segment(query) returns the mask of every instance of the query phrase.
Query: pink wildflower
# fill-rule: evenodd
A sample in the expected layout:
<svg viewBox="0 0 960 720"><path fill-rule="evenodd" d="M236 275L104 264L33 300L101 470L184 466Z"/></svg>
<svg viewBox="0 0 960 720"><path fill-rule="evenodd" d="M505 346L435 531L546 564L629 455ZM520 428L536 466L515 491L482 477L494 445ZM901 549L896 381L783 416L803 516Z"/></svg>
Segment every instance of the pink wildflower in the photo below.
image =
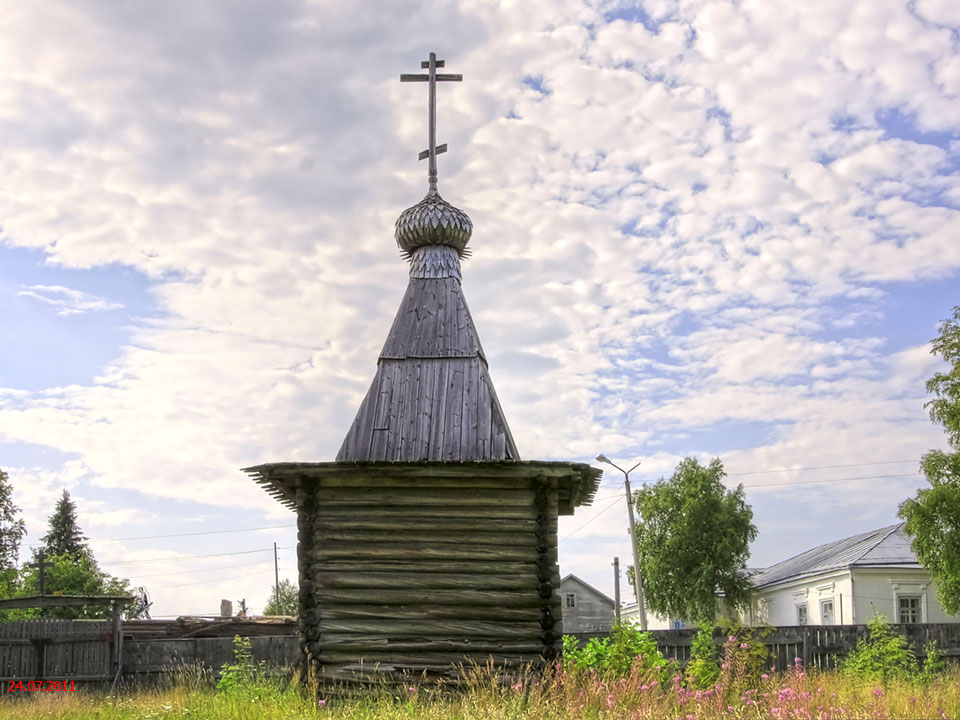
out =
<svg viewBox="0 0 960 720"><path fill-rule="evenodd" d="M415 687L413 686L409 686L408 688L408 692L411 694L415 694L417 691Z"/></svg>
<svg viewBox="0 0 960 720"><path fill-rule="evenodd" d="M651 687L656 687L659 685L659 681L655 680L654 679L651 683Z"/></svg>
<svg viewBox="0 0 960 720"><path fill-rule="evenodd" d="M883 690L882 689L878 687L873 690L873 694L878 698L883 696L884 694Z"/></svg>
<svg viewBox="0 0 960 720"><path fill-rule="evenodd" d="M732 635L731 634L728 638L728 642L732 643L736 641L736 637Z"/></svg>
<svg viewBox="0 0 960 720"><path fill-rule="evenodd" d="M324 699L319 699L317 703L318 707L324 707L326 704L326 700Z"/></svg>
<svg viewBox="0 0 960 720"><path fill-rule="evenodd" d="M750 646L746 643L740 643L739 648L742 650L744 650L748 648Z"/></svg>
<svg viewBox="0 0 960 720"><path fill-rule="evenodd" d="M725 662L721 664L721 669L726 670L729 668L728 663Z"/></svg>
<svg viewBox="0 0 960 720"><path fill-rule="evenodd" d="M764 672L761 676L761 679L765 681L769 679L769 675L765 673Z"/></svg>

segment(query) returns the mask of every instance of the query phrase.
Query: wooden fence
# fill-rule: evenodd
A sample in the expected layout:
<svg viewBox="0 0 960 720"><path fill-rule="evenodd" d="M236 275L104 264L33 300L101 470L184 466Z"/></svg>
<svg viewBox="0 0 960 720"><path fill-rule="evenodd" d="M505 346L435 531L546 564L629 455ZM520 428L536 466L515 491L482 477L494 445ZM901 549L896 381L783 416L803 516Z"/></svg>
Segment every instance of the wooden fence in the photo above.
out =
<svg viewBox="0 0 960 720"><path fill-rule="evenodd" d="M111 621L57 620L31 620L0 624L0 680L13 679L43 679L100 680L113 679L115 672L113 630Z"/></svg>
<svg viewBox="0 0 960 720"><path fill-rule="evenodd" d="M0 679L46 679L101 680L112 679L116 669L115 644L110 621L66 620L33 620L0 624ZM204 667L216 675L222 666L233 661L233 637L231 633L250 637L253 660L275 668L295 666L299 659L298 639L290 625L269 627L270 635L262 635L266 628L217 623L211 628L180 628L191 637L161 637L144 622L142 628L131 622L132 635L126 632L122 647L122 675L125 680L148 679L186 667ZM856 646L857 640L868 635L866 625L774 627L760 640L768 647L770 664L782 670L799 657L807 667L829 668ZM920 624L891 626L907 639L919 657L924 657L926 645L933 640L950 660L960 660L960 624ZM685 664L689 659L695 629L650 631L663 655ZM713 641L721 647L728 638L716 629ZM577 636L583 643L595 635ZM165 626L161 632L173 632Z"/></svg>
<svg viewBox="0 0 960 720"><path fill-rule="evenodd" d="M805 666L826 669L835 668L838 660L854 649L859 639L868 637L867 625L834 625L830 626L805 626L770 628L764 637L760 628L753 629L754 637L768 647L770 665L780 670L795 662L799 657ZM906 638L919 658L925 658L927 644L934 640L944 655L955 661L960 659L960 624L927 624L893 625L892 629ZM679 661L684 666L690 659L692 642L697 630L692 628L677 630L655 630L650 632L663 656ZM721 647L728 638L717 628L714 632L714 643ZM582 645L595 634L576 635Z"/></svg>

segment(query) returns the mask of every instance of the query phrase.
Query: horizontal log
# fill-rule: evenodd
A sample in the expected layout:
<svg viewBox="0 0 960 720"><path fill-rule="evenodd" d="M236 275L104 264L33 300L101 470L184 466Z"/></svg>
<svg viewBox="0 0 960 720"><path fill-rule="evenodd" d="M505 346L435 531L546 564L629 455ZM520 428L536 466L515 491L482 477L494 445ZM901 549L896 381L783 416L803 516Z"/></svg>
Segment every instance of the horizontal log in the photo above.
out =
<svg viewBox="0 0 960 720"><path fill-rule="evenodd" d="M328 604L354 603L380 605L437 605L464 609L478 606L511 607L539 607L544 604L538 593L534 590L521 591L445 590L355 589L317 587L316 594L319 609L322 614Z"/></svg>
<svg viewBox="0 0 960 720"><path fill-rule="evenodd" d="M505 532L515 533L535 532L537 525L534 515L512 518L460 516L447 516L442 514L442 510L434 509L432 516L416 517L406 513L386 515L368 509L360 515L326 514L311 519L311 527L318 531L361 530L386 531L392 530L411 531L420 529L439 530L455 530L467 532ZM556 534L558 521L554 517L548 524L547 531Z"/></svg>
<svg viewBox="0 0 960 720"><path fill-rule="evenodd" d="M343 559L359 560L368 559L401 560L426 560L432 558L448 560L527 561L535 562L537 554L532 545L525 546L509 545L487 546L459 546L409 542L401 544L381 543L331 543L319 546L306 553L307 558L316 561Z"/></svg>
<svg viewBox="0 0 960 720"><path fill-rule="evenodd" d="M378 633L393 638L429 637L435 635L449 636L455 634L465 637L482 637L492 640L503 639L525 639L530 642L539 642L541 630L539 623L526 623L479 621L462 623L448 620L401 620L387 619L369 620L355 619L331 620L321 619L317 625L322 637L328 632L365 634Z"/></svg>
<svg viewBox="0 0 960 720"><path fill-rule="evenodd" d="M484 606L473 607L434 605L393 605L352 603L346 604L325 602L320 609L320 618L327 619L370 618L410 619L441 619L465 621L486 620L535 623L540 621L541 614L540 607L532 603L520 607Z"/></svg>
<svg viewBox="0 0 960 720"><path fill-rule="evenodd" d="M396 507L413 505L418 507L437 505L453 510L459 506L477 505L482 506L499 506L534 508L534 492L524 489L479 489L446 487L421 489L394 488L373 490L366 488L319 488L314 496L318 506L335 507L343 505L358 506Z"/></svg>
<svg viewBox="0 0 960 720"><path fill-rule="evenodd" d="M331 476L321 479L314 488L314 492L330 488L362 488L366 489L413 488L432 488L534 490L535 481L527 477L477 476L440 476L426 475L422 474L401 477L383 474L360 477Z"/></svg>
<svg viewBox="0 0 960 720"><path fill-rule="evenodd" d="M427 651L483 653L524 653L539 652L543 646L540 641L497 639L499 640L471 639L462 636L452 637L428 637L400 639L387 638L381 635L368 635L325 633L316 645L320 650L355 651L391 649L401 652L422 650Z"/></svg>
<svg viewBox="0 0 960 720"><path fill-rule="evenodd" d="M433 518L494 519L519 519L524 520L536 518L537 512L533 506L485 505L481 504L459 505L453 507L442 505L377 506L376 504L320 506L309 514L315 522L328 521L349 518L372 520L376 518L407 519Z"/></svg>
<svg viewBox="0 0 960 720"><path fill-rule="evenodd" d="M328 543L414 543L421 542L433 544L482 545L527 545L533 548L538 540L530 529L524 532L500 532L492 533L482 532L460 531L451 528L437 529L374 530L336 530L319 528L315 531L314 540L317 545Z"/></svg>
<svg viewBox="0 0 960 720"><path fill-rule="evenodd" d="M492 658L494 666L513 665L522 665L542 661L538 652L501 654L459 652L443 653L438 652L410 653L399 654L392 652L361 654L347 652L324 651L316 656L316 660L323 664L355 664L410 667L418 670L440 668L448 669L451 665L472 661L478 665L486 665Z"/></svg>
<svg viewBox="0 0 960 720"><path fill-rule="evenodd" d="M453 561L443 558L404 560L384 558L379 559L321 558L309 558L310 566L318 578L321 572L356 572L360 573L377 572L442 573L467 573L507 576L536 577L536 565L532 558L528 561L513 561L491 562L480 560L461 560Z"/></svg>
<svg viewBox="0 0 960 720"><path fill-rule="evenodd" d="M281 468L284 475L294 476L306 487L331 477L346 478L363 478L384 477L413 478L429 476L466 478L477 477L518 477L534 479L543 478L582 478L582 470L564 461L492 462L452 462L435 461L428 463L389 463L385 462L370 466L356 465L349 467L307 463L300 467ZM273 467L274 472L281 469Z"/></svg>
<svg viewBox="0 0 960 720"><path fill-rule="evenodd" d="M460 573L363 572L339 572L323 571L312 574L316 585L328 588L408 589L437 590L443 589L454 590L525 590L536 591L539 584L534 573L521 577L490 574Z"/></svg>

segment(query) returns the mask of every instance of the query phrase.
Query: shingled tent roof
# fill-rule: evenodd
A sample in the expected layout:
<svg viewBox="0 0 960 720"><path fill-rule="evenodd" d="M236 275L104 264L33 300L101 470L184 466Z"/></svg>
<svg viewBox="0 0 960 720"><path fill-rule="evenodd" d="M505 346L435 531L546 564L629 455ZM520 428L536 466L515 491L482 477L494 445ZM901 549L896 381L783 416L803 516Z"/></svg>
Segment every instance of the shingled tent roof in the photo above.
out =
<svg viewBox="0 0 960 720"><path fill-rule="evenodd" d="M482 461L517 460L521 459L494 389L481 343L462 291L458 251L453 246L429 245L412 250L409 283L378 360L377 372L337 455L337 462Z"/></svg>

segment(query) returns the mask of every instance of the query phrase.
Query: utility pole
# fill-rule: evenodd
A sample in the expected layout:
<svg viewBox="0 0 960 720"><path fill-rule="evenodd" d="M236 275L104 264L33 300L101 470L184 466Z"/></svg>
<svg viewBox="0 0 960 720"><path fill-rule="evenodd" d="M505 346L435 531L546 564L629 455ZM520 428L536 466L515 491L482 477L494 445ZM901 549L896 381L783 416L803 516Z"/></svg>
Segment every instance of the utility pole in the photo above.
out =
<svg viewBox="0 0 960 720"><path fill-rule="evenodd" d="M628 510L629 530L633 555L633 564L635 576L635 593L638 605L638 610L640 622L640 629L644 631L648 628L642 586L642 580L639 565L636 538L636 527L632 494L628 475L641 464L638 462L627 471L610 461L605 455L601 454L596 457L597 462L608 464L620 470L624 475L624 485Z"/></svg>
<svg viewBox="0 0 960 720"><path fill-rule="evenodd" d="M275 602L277 614L280 614L279 580L278 571L277 544L276 542L273 543L275 566Z"/></svg>
<svg viewBox="0 0 960 720"><path fill-rule="evenodd" d="M613 563L614 571L615 605L615 620L618 625L621 620L621 613L620 576L619 557L614 557Z"/></svg>

